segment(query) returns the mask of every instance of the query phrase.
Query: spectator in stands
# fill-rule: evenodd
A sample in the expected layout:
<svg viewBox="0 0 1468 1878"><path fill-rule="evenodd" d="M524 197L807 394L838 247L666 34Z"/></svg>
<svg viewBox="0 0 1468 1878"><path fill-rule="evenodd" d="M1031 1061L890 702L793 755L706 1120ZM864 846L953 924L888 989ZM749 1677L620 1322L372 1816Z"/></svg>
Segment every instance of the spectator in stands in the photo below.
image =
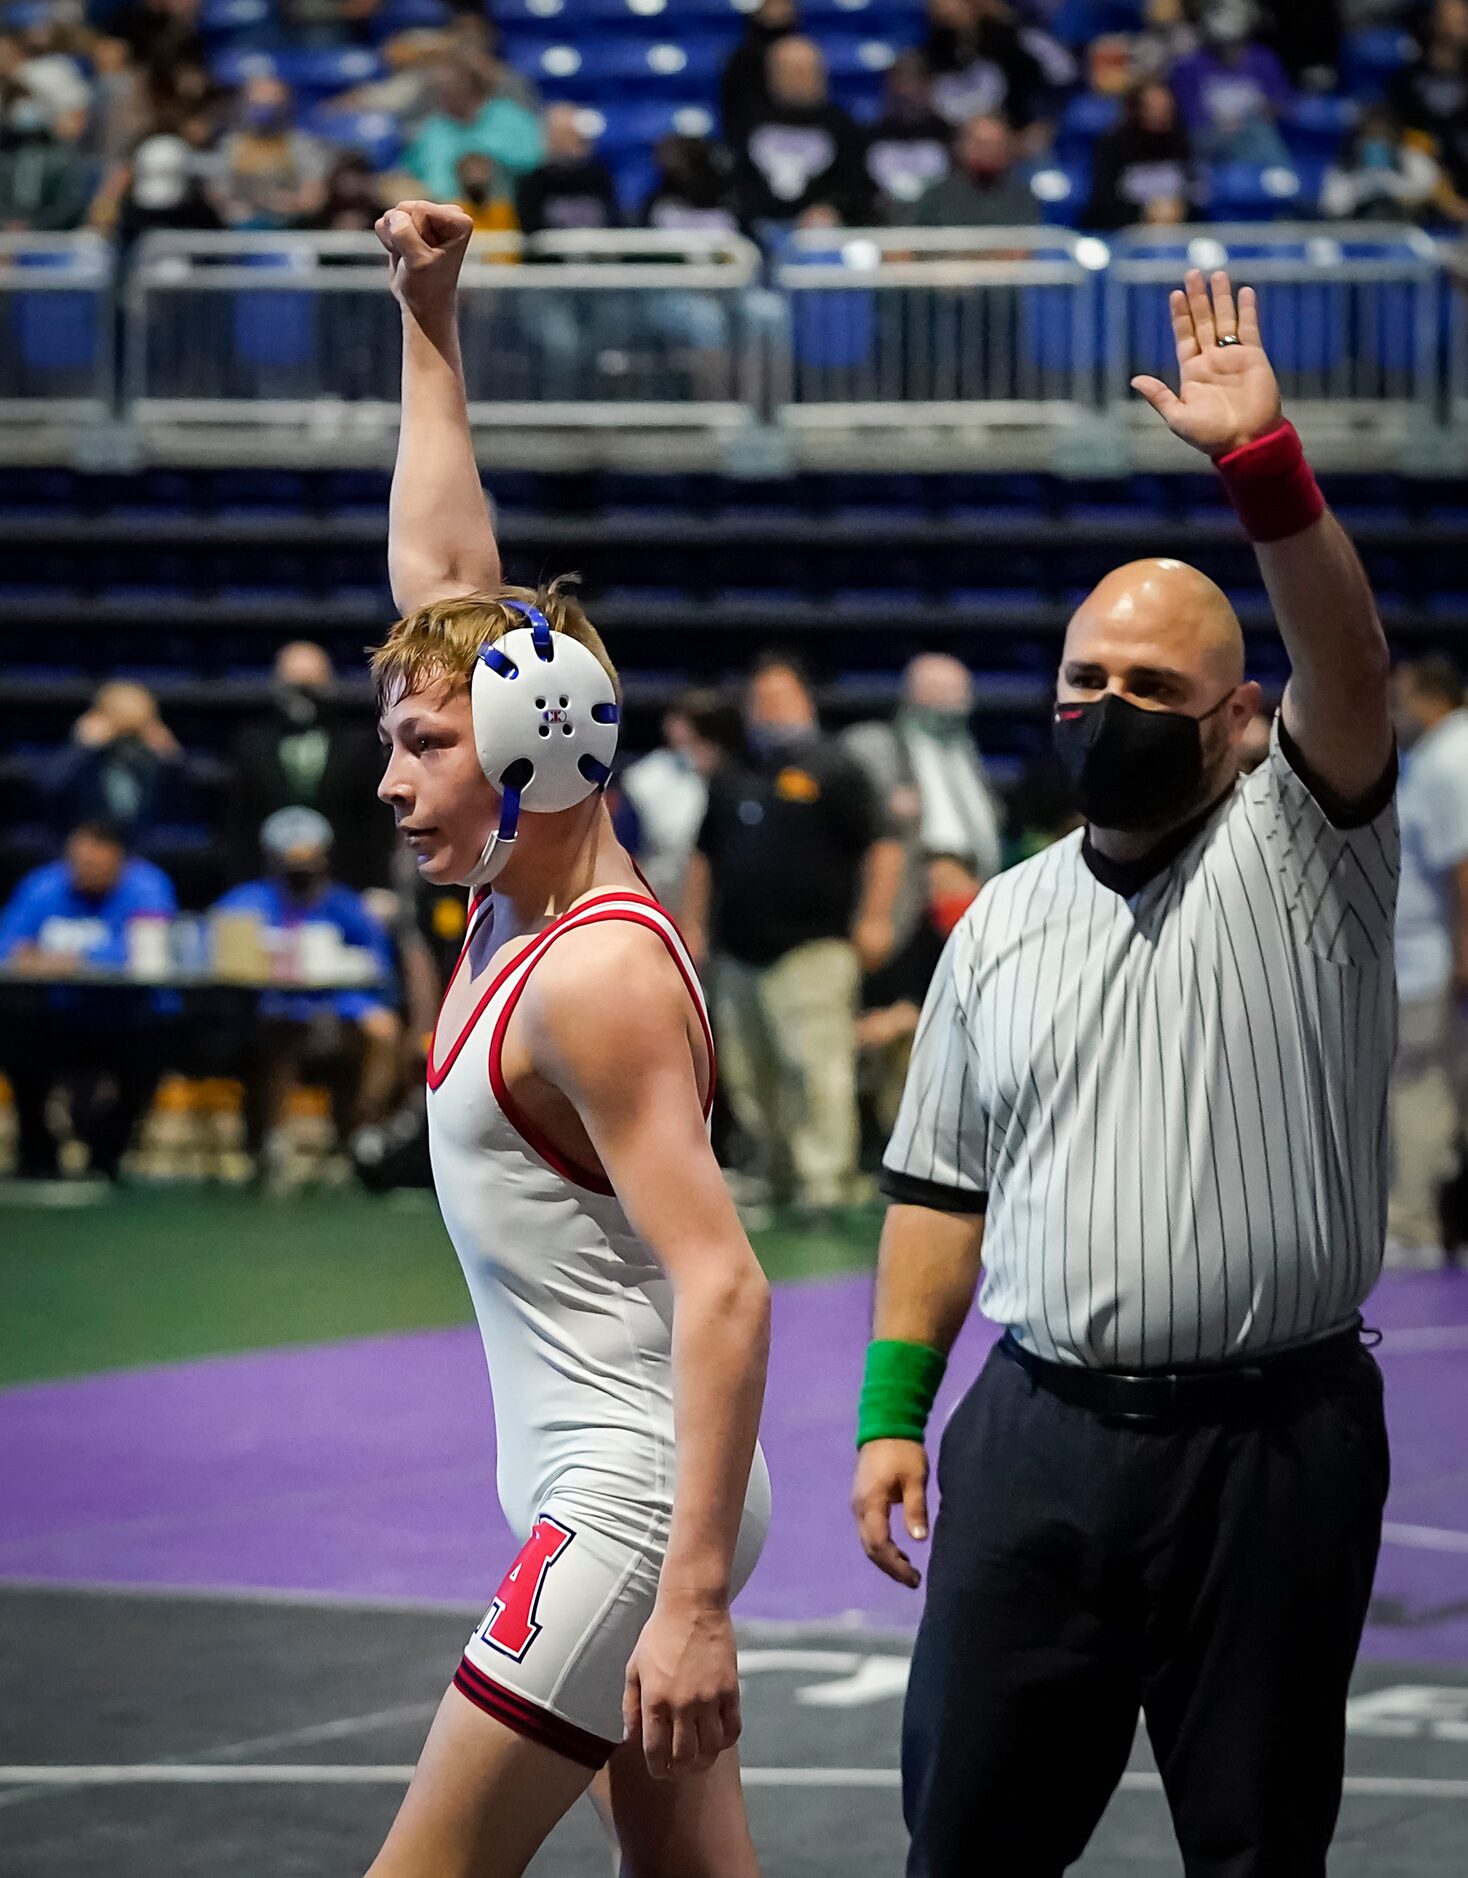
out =
<svg viewBox="0 0 1468 1878"><path fill-rule="evenodd" d="M644 205L641 220L645 226L670 232L705 233L733 233L739 228L729 167L721 147L702 137L671 134L660 139L654 150L659 175Z"/></svg>
<svg viewBox="0 0 1468 1878"><path fill-rule="evenodd" d="M910 216L911 225L921 227L1030 226L1037 220L1037 209L1028 181L1016 164L1015 140L1008 124L998 116L978 116L961 126L953 138L953 164L949 174L931 186L920 198Z"/></svg>
<svg viewBox="0 0 1468 1878"><path fill-rule="evenodd" d="M43 107L49 124L79 114L88 116L92 101L92 86L78 55L81 45L77 35L54 16L32 20L20 37L21 57L17 75L21 87Z"/></svg>
<svg viewBox="0 0 1468 1878"><path fill-rule="evenodd" d="M990 878L1002 868L1002 807L990 784L970 723L974 703L972 676L960 660L945 654L922 654L911 661L904 674L897 713L891 721L873 721L852 726L840 739L847 753L861 766L891 833L904 847L904 872L894 908L894 949L901 952L917 929L926 897L925 857L938 852L970 855L981 880Z"/></svg>
<svg viewBox="0 0 1468 1878"><path fill-rule="evenodd" d="M186 121L183 134L160 132L143 138L129 160L113 169L93 202L89 219L91 227L103 232L115 232L124 249L142 235L156 229L211 231L223 226L210 186L218 164L208 145L211 127L207 118L196 117Z"/></svg>
<svg viewBox="0 0 1468 1878"><path fill-rule="evenodd" d="M802 1211L818 1214L852 1199L857 1161L854 1019L859 971L874 969L892 952L892 909L902 866L901 848L882 834L877 807L860 767L821 734L809 685L791 660L769 656L757 665L747 691L746 726L752 756L718 767L709 783L709 804L690 865L684 917L691 947L715 952L715 1001L724 1085L773 1199L791 1194Z"/></svg>
<svg viewBox="0 0 1468 1878"><path fill-rule="evenodd" d="M1093 187L1084 222L1091 229L1114 230L1140 222L1183 222L1197 190L1188 135L1179 120L1175 97L1168 86L1155 79L1135 87L1127 96L1120 125L1097 140L1093 157Z"/></svg>
<svg viewBox="0 0 1468 1878"><path fill-rule="evenodd" d="M871 193L863 161L863 139L850 114L830 99L825 59L815 41L791 34L776 40L767 54L768 99L744 124L734 142L738 196L745 219L754 225L789 225L817 199L835 203L848 223L867 219Z"/></svg>
<svg viewBox="0 0 1468 1878"><path fill-rule="evenodd" d="M1321 185L1320 212L1331 220L1423 221L1429 218L1443 181L1438 164L1425 150L1404 141L1401 128L1390 110L1380 105L1365 109L1339 161L1328 168Z"/></svg>
<svg viewBox="0 0 1468 1878"><path fill-rule="evenodd" d="M621 217L614 181L606 164L596 156L581 127L583 112L569 103L550 105L544 116L545 161L520 180L516 192L516 205L521 227L528 236L542 231L611 229L620 225Z"/></svg>
<svg viewBox="0 0 1468 1878"><path fill-rule="evenodd" d="M912 1042L926 994L948 937L979 892L984 880L970 857L961 854L925 853L918 856L920 892L912 930L887 963L865 977L861 989L861 1008L856 1027L861 1087L870 1103L884 1140L892 1133L905 1082Z"/></svg>
<svg viewBox="0 0 1468 1878"><path fill-rule="evenodd" d="M477 233L515 233L521 228L508 178L489 157L472 152L461 158L457 167L458 205L470 215Z"/></svg>
<svg viewBox="0 0 1468 1878"><path fill-rule="evenodd" d="M25 875L0 916L0 958L11 970L37 980L35 992L7 990L0 1032L0 1058L11 1085L18 1125L18 1171L22 1178L54 1178L58 1171L58 1144L47 1123L47 1104L53 1088L72 1085L72 1129L88 1148L93 1173L115 1180L136 1123L148 1108L162 1065L159 1019L166 1007L156 993L122 988L103 990L47 982L74 976L89 966L117 971L127 963L130 921L170 919L177 909L172 885L158 867L128 854L126 841L107 823L81 824L68 835L63 858Z"/></svg>
<svg viewBox="0 0 1468 1878"><path fill-rule="evenodd" d="M275 662L270 713L241 732L233 750L230 841L233 876L237 879L252 876L257 863L259 827L276 809L290 805L318 808L333 830L336 871L349 886L363 888L387 883L392 840L388 818L363 812L363 803L372 801L380 771L380 755L372 731L343 720L335 705L333 668L324 649L312 642L295 642L282 648Z"/></svg>
<svg viewBox="0 0 1468 1878"><path fill-rule="evenodd" d="M128 681L111 681L101 686L88 710L75 722L68 744L49 767L42 786L54 821L64 828L104 820L132 847L149 832L182 761L181 745L162 721L155 699L144 685Z"/></svg>
<svg viewBox="0 0 1468 1878"><path fill-rule="evenodd" d="M323 203L309 224L316 228L338 232L371 233L386 204L381 183L368 160L359 151L345 150L336 154L327 175Z"/></svg>
<svg viewBox="0 0 1468 1878"><path fill-rule="evenodd" d="M330 158L326 147L314 137L294 127L291 89L274 76L256 75L246 80L238 128L224 140L220 174L213 194L222 219L228 226L243 230L284 229L306 225L321 210Z"/></svg>
<svg viewBox="0 0 1468 1878"><path fill-rule="evenodd" d="M435 105L435 74L452 55L452 43L447 33L438 29L416 28L394 34L377 48L386 70L385 75L340 93L325 102L330 113L382 112L397 119L405 134L411 136Z"/></svg>
<svg viewBox="0 0 1468 1878"><path fill-rule="evenodd" d="M7 77L0 66L0 231L63 232L77 227L84 218L91 194L91 170L81 146L88 119L84 107L53 115L47 102L31 93L16 70Z"/></svg>
<svg viewBox="0 0 1468 1878"><path fill-rule="evenodd" d="M799 31L799 18L795 0L761 0L755 11L746 16L744 35L728 61L721 79L721 107L724 136L732 145L744 129L762 114L769 102L768 77L768 53L776 41Z"/></svg>
<svg viewBox="0 0 1468 1878"><path fill-rule="evenodd" d="M530 173L542 160L544 144L540 125L532 112L473 68L445 63L435 72L436 109L427 117L402 159L404 168L420 182L428 196L436 200L453 200L457 192L459 160L468 153L487 156L514 178Z"/></svg>
<svg viewBox="0 0 1468 1878"><path fill-rule="evenodd" d="M1468 219L1468 80L1468 0L1438 0L1429 14L1419 56L1396 75L1389 98L1399 120L1438 162L1444 178L1438 205L1454 220Z"/></svg>
<svg viewBox="0 0 1468 1878"><path fill-rule="evenodd" d="M108 31L128 44L142 67L160 72L187 62L203 66L207 54L199 26L201 0L133 0L107 17Z"/></svg>
<svg viewBox="0 0 1468 1878"><path fill-rule="evenodd" d="M1251 0L1210 0L1200 22L1203 43L1198 51L1178 61L1172 78L1182 119L1198 153L1210 161L1262 165L1288 164L1289 155L1275 120L1292 103L1292 87L1277 55L1253 37L1256 20Z"/></svg>
<svg viewBox="0 0 1468 1878"><path fill-rule="evenodd" d="M294 807L274 812L259 831L268 874L231 889L216 905L215 914L252 915L261 924L267 947L301 946L304 930L328 928L339 944L371 955L378 981L361 989L271 991L261 996L246 1089L246 1141L268 1179L277 1169L285 1146L282 1130L293 1091L307 1074L327 1081L339 1138L344 1142L353 1127L382 1120L395 1090L401 1027L392 1005L392 949L386 930L366 909L360 896L331 878L332 831L325 818L313 809Z"/></svg>
<svg viewBox="0 0 1468 1878"><path fill-rule="evenodd" d="M1452 1171L1467 1114L1468 1069L1464 1020L1468 1005L1468 719L1461 676L1447 659L1427 658L1399 667L1394 679L1394 712L1404 756L1399 794L1402 852L1395 943L1400 1010L1399 1047L1392 1083L1393 1176L1388 1209L1389 1259L1398 1264L1436 1263L1441 1253L1439 1193Z"/></svg>
<svg viewBox="0 0 1468 1878"><path fill-rule="evenodd" d="M623 789L639 817L642 839L638 860L657 898L674 911L682 904L687 867L707 808L709 780L722 762L743 756L743 739L736 713L714 691L694 690L680 696L663 718L663 745L630 765L621 777Z"/></svg>
<svg viewBox="0 0 1468 1878"><path fill-rule="evenodd" d="M1044 75L1037 60L1025 46L1008 8L999 0L928 0L929 31L922 51L932 78L933 107L955 128L977 116L1002 115L1020 131L1035 123L1044 90Z"/></svg>
<svg viewBox="0 0 1468 1878"><path fill-rule="evenodd" d="M947 122L933 110L927 66L919 52L900 52L888 72L884 85L882 111L868 138L865 159L868 178L877 195L879 211L885 220L899 223L925 190L949 172L951 131Z"/></svg>
<svg viewBox="0 0 1468 1878"><path fill-rule="evenodd" d="M492 94L518 103L534 115L539 112L541 100L532 80L503 59L500 28L481 0L464 0L454 11L446 31L449 59L479 73Z"/></svg>
<svg viewBox="0 0 1468 1878"><path fill-rule="evenodd" d="M109 167L124 162L153 127L148 89L142 70L133 59L127 43L118 37L97 37L91 50L94 81L87 138L88 147Z"/></svg>

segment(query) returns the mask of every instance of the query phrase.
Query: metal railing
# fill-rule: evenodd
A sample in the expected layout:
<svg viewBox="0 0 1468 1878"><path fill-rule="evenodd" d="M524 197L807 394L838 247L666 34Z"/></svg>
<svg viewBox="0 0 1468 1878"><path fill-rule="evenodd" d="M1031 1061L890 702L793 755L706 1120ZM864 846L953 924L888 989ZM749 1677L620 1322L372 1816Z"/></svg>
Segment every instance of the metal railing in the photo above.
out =
<svg viewBox="0 0 1468 1878"><path fill-rule="evenodd" d="M112 408L115 361L113 299L116 262L113 247L97 234L76 233L56 235L0 234L0 423L83 423L103 421Z"/></svg>
<svg viewBox="0 0 1468 1878"><path fill-rule="evenodd" d="M655 232L587 232L538 236L493 235L475 238L461 276L461 329L473 423L485 426L728 430L753 422L763 377L758 326L745 303L759 276L760 252L740 235L686 237ZM397 308L385 290L383 252L372 236L348 234L155 234L141 244L128 276L125 397L139 424L298 427L309 433L397 422L400 341Z"/></svg>
<svg viewBox="0 0 1468 1878"><path fill-rule="evenodd" d="M1108 402L1135 426L1156 424L1149 411L1127 389L1136 372L1167 372L1174 350L1166 290L1178 284L1182 267L1229 268L1235 280L1258 288L1263 337L1293 418L1316 437L1344 430L1400 444L1437 423L1442 407L1445 359L1439 339L1442 269L1433 241L1417 228L1396 225L1245 223L1129 230L1116 237L1107 276L1109 368Z"/></svg>
<svg viewBox="0 0 1468 1878"><path fill-rule="evenodd" d="M770 264L740 235L609 231L476 238L465 265L460 309L473 424L489 461L635 461L667 468L797 464L1104 468L1181 466L1188 458L1128 388L1134 373L1173 368L1167 293L1186 264L1224 265L1259 288L1265 336L1291 410L1326 468L1365 463L1439 469L1468 454L1468 288L1459 251L1406 226L1255 223L1127 231L1105 241L1059 229L800 230ZM158 460L387 461L398 417L400 329L377 241L364 234L153 234L136 246L120 275L115 250L97 235L0 236L0 457L25 461L72 451L90 427L133 441Z"/></svg>
<svg viewBox="0 0 1468 1878"><path fill-rule="evenodd" d="M1102 390L1100 335L1102 292L1097 269L1105 264L1107 248L1097 240L1057 228L804 230L794 233L777 264L775 278L787 309L785 379L774 400L786 425L798 430L882 427L950 428L1008 425L1054 429L1097 414Z"/></svg>

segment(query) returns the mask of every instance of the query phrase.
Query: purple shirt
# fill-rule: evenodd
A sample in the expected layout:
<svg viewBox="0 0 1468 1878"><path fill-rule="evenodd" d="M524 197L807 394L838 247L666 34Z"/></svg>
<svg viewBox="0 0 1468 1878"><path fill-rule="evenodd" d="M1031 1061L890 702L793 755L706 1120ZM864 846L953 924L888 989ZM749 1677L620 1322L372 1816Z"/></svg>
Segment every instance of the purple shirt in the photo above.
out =
<svg viewBox="0 0 1468 1878"><path fill-rule="evenodd" d="M1293 95L1286 73L1277 56L1265 46L1245 45L1236 60L1228 63L1206 48L1182 58L1174 68L1172 83L1182 120L1190 129L1200 132L1224 129L1257 115L1262 105L1271 105L1277 110L1287 107Z"/></svg>

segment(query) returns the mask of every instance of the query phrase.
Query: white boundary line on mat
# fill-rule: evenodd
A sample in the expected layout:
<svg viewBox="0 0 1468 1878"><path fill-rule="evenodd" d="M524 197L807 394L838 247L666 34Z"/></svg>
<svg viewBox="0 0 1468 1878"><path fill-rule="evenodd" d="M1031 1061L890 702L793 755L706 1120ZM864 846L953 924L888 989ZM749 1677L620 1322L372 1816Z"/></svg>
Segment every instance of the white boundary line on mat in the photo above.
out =
<svg viewBox="0 0 1468 1878"><path fill-rule="evenodd" d="M409 1764L249 1764L227 1765L144 1763L103 1765L0 1765L0 1785L21 1784L32 1788L119 1785L406 1785L414 1770ZM900 1771L893 1767L744 1767L741 1779L750 1787L805 1788L896 1788L900 1783ZM1348 1795L1401 1796L1468 1801L1468 1779L1384 1776L1348 1776L1343 1785ZM1162 1782L1156 1772L1140 1771L1124 1774L1119 1787L1124 1792L1161 1792Z"/></svg>

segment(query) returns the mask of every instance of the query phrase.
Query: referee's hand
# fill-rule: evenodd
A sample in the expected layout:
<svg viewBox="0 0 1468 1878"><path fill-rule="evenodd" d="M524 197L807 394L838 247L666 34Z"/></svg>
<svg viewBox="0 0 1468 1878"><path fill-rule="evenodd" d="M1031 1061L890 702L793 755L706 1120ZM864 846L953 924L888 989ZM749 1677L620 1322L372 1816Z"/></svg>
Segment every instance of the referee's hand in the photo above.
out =
<svg viewBox="0 0 1468 1878"><path fill-rule="evenodd" d="M890 1438L868 1441L859 1451L851 1502L864 1551L870 1560L894 1581L915 1589L922 1577L905 1553L896 1544L891 1535L890 1508L902 1504L907 1532L914 1541L925 1541L929 1535L926 1490L929 1469L925 1448L918 1442Z"/></svg>

